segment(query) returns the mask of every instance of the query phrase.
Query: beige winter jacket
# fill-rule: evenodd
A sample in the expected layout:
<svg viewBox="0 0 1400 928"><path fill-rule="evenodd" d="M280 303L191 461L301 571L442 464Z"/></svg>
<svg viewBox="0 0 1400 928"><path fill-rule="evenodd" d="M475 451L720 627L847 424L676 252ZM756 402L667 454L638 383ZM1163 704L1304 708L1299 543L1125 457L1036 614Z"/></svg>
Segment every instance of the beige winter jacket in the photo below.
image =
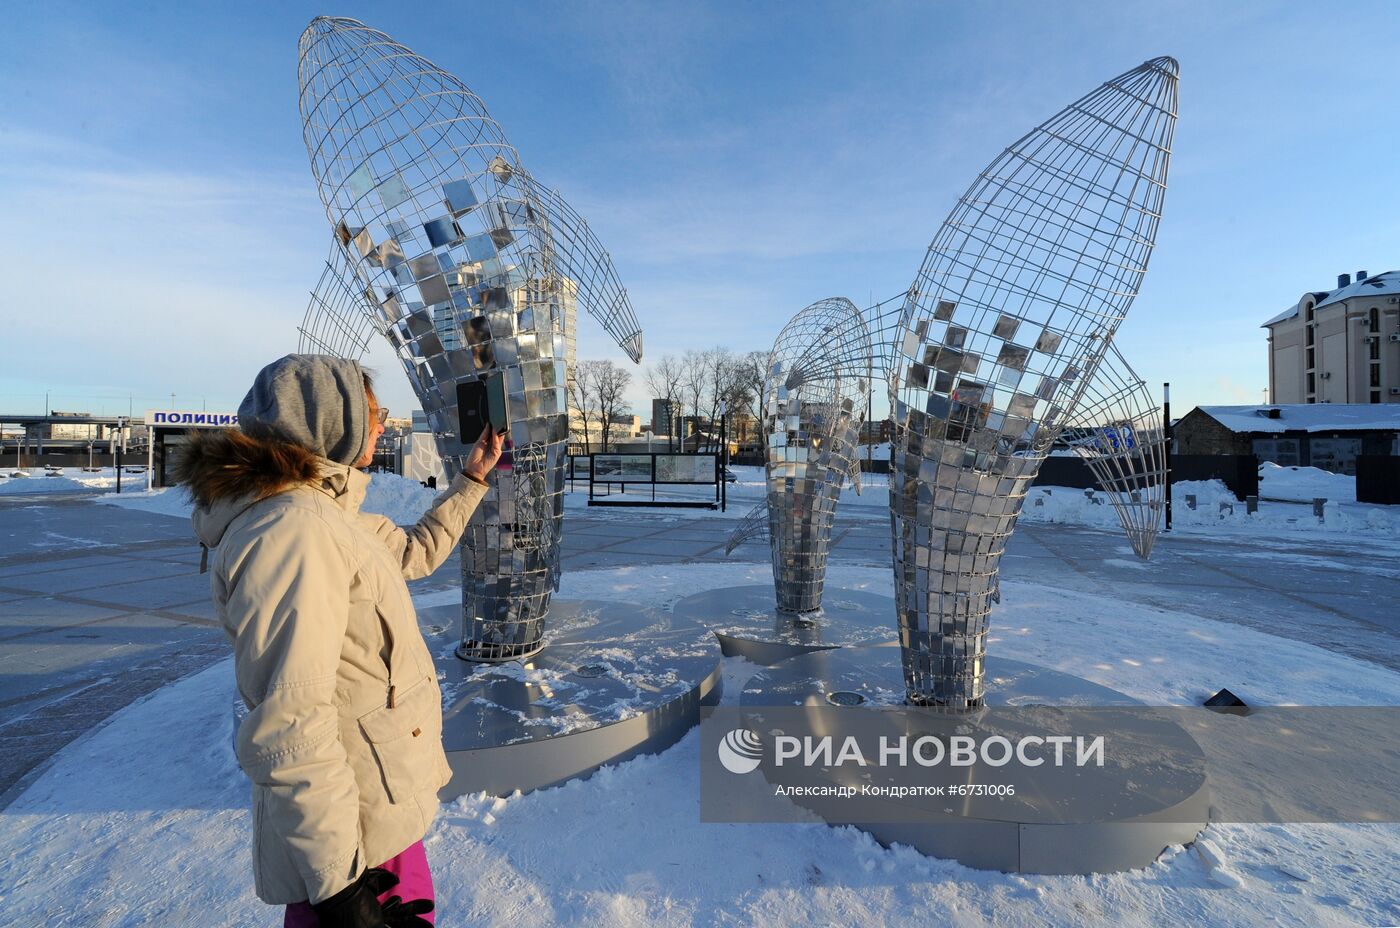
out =
<svg viewBox="0 0 1400 928"><path fill-rule="evenodd" d="M313 466L300 459L293 470L320 469L319 477L258 500L268 489L241 485L225 463L212 470L202 498L218 497L194 513L196 533L213 550L211 588L219 617L234 646L237 685L250 713L237 733L237 756L252 783L254 866L257 895L269 904L322 901L350 883L363 869L391 858L425 835L438 807L437 791L450 777L441 741L441 698L432 659L419 629L405 580L429 575L449 556L486 487L460 475L415 526L401 530L384 517L359 512L370 479L359 471L317 457Z"/></svg>

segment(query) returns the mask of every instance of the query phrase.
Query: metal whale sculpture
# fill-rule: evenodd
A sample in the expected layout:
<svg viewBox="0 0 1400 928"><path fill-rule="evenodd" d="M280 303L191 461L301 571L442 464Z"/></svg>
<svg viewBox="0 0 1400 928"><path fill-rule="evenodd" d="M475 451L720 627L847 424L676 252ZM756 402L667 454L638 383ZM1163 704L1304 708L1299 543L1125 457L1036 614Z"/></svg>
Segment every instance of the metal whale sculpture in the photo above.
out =
<svg viewBox="0 0 1400 928"><path fill-rule="evenodd" d="M1156 58L1103 84L1012 144L976 178L937 233L903 305L888 353L893 431L890 498L896 603L907 700L912 703L966 711L984 704L984 657L989 613L999 594L999 564L1027 492L1046 454L1077 410L1115 332L1137 294L1155 239L1165 191L1176 112L1178 66L1171 58Z"/></svg>
<svg viewBox="0 0 1400 928"><path fill-rule="evenodd" d="M642 334L610 260L584 221L559 195L533 179L480 99L457 78L358 20L318 17L305 29L299 44L300 107L306 148L335 242L303 328L303 338L332 350L364 350L351 319L365 319L390 342L428 418L447 468L459 470L471 448L458 439L457 386L499 376L506 400L511 451L462 540L463 638L457 654L470 660L511 660L541 649L550 597L558 589L565 444L567 440L565 325L573 302L597 317L635 362L641 358Z"/></svg>
<svg viewBox="0 0 1400 928"><path fill-rule="evenodd" d="M761 534L768 535L778 610L791 613L813 612L821 606L832 525L843 486L848 478L859 487L859 441L871 385L871 344L866 324L859 310L847 299L839 297L818 301L796 314L778 335L768 359L760 404L760 432L765 438L766 497L738 526L725 547L728 553L746 538Z"/></svg>

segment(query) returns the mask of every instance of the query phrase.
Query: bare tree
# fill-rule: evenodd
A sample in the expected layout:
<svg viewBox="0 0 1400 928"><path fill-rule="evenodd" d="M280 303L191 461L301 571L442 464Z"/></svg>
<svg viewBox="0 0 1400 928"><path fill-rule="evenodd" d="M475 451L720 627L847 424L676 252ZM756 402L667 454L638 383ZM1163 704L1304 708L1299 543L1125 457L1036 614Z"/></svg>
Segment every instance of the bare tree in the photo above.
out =
<svg viewBox="0 0 1400 928"><path fill-rule="evenodd" d="M724 363L720 381L721 398L728 416L730 438L739 441L747 440L747 432L740 426L752 417L757 406L757 392L754 386L749 355L727 357ZM761 391L761 380L757 388Z"/></svg>
<svg viewBox="0 0 1400 928"><path fill-rule="evenodd" d="M580 425L585 454L591 454L590 422L595 421L597 410L595 402L596 390L594 386L596 361L584 361L574 365L567 383L568 405L577 418ZM571 421L571 431L578 432Z"/></svg>
<svg viewBox="0 0 1400 928"><path fill-rule="evenodd" d="M750 399L750 404L744 411L756 417L760 414L759 406L762 401L763 386L767 376L770 351L751 351L738 358L739 368L738 375Z"/></svg>
<svg viewBox="0 0 1400 928"><path fill-rule="evenodd" d="M663 402L667 408L668 420L665 428L668 438L668 450L673 450L676 430L675 423L677 416L684 370L682 362L670 355L665 355L656 363L648 368L644 378L646 386L654 398Z"/></svg>
<svg viewBox="0 0 1400 928"><path fill-rule="evenodd" d="M601 434L602 452L607 453L610 446L610 438L613 431L614 421L627 407L623 396L631 380L631 373L610 360L587 362L595 366L592 382L601 424Z"/></svg>
<svg viewBox="0 0 1400 928"><path fill-rule="evenodd" d="M706 389L708 385L709 352L693 349L689 349L682 358L682 377L681 382L682 398L689 410L693 427L698 430L702 407L706 397ZM682 427L682 441L681 450L685 451L684 438L684 427ZM697 435L696 451L699 448Z"/></svg>

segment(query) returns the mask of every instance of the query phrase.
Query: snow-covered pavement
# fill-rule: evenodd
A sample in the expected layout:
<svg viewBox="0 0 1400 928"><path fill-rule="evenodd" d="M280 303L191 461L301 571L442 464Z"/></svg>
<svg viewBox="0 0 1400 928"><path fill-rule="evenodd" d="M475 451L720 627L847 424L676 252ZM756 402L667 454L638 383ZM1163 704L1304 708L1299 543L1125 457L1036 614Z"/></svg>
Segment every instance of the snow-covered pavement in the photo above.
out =
<svg viewBox="0 0 1400 928"><path fill-rule="evenodd" d="M1147 870L1093 878L1024 876L979 872L900 848L884 849L855 829L805 825L709 825L698 822L698 737L693 733L663 755L638 759L584 781L509 800L469 796L446 805L428 840L445 925L928 924L978 925L1385 924L1400 921L1400 826L1212 825L1194 848L1171 850ZM0 819L0 877L7 917L26 922L91 925L272 924L275 916L252 897L247 876L247 791L230 753L232 671L226 661L155 693L70 749ZM1105 600L1086 602L1040 585L1008 584L992 647L1004 655L1052 664L1158 704L1194 702L1224 678L1258 680L1250 695L1263 702L1303 702L1323 691L1332 704L1394 704L1400 700L1400 675L1353 659L1244 628ZM693 588L762 579L766 567L699 565L571 572L560 595L632 600L662 607ZM886 576L878 569L836 566L830 581L848 587L880 587ZM726 702L732 702L753 667L733 658L726 666Z"/></svg>
<svg viewBox="0 0 1400 928"><path fill-rule="evenodd" d="M1193 848L1172 850L1146 871L1089 878L1027 877L978 872L901 849L883 849L857 830L808 825L703 825L698 820L698 739L694 733L663 755L638 759L583 782L508 800L466 797L445 806L428 843L439 885L442 924L1045 924L1258 924L1339 925L1400 923L1400 826L1212 825ZM1400 705L1400 547L1390 534L1260 523L1188 526L1161 539L1151 562L1137 561L1115 527L1027 520L1022 524L1004 562L1004 602L994 615L989 647L1006 656L1051 665L1159 704L1193 704L1225 685L1257 704ZM141 698L63 749L0 815L0 922L93 925L274 924L278 918L252 896L247 875L247 786L231 760L230 667L222 661ZM0 612L17 633L0 632L0 672L15 685L40 678L26 665L92 653L78 637L138 630L105 675L142 653L163 661L165 635L218 636L201 614L196 558L177 493L124 495L113 509L89 491L0 499ZM562 596L626 600L662 607L698 589L769 580L766 543L749 542L725 560L723 538L762 487L742 474L731 513L590 508L570 498ZM831 585L889 590L888 522L878 478L860 499L843 502L830 574ZM432 494L406 482L376 478L371 506L400 518L412 517ZM455 564L414 587L419 600L439 602L456 581ZM729 658L726 702L733 702L754 667ZM132 611L143 597L171 603L146 614ZM0 723L0 745L23 741Z"/></svg>

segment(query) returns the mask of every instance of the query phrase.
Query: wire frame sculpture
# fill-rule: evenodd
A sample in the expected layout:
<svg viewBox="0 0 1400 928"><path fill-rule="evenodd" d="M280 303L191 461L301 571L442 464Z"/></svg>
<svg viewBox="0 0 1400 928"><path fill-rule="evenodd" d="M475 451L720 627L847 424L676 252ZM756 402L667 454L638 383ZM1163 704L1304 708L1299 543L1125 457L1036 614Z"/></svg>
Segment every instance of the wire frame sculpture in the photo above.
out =
<svg viewBox="0 0 1400 928"><path fill-rule="evenodd" d="M1053 441L1074 412L1106 346L1138 291L1155 238L1165 191L1177 100L1177 64L1159 57L1105 83L1011 145L971 184L935 237L906 301L892 356L891 399L894 427L890 493L896 598L907 698L911 703L969 710L983 704L985 643L990 609L998 590L999 563L1030 485Z"/></svg>
<svg viewBox="0 0 1400 928"><path fill-rule="evenodd" d="M544 223L550 233L557 272L561 277L562 299L573 300L600 323L633 362L641 363L644 335L610 256L584 219L555 189L549 188L517 167L516 171L533 195L534 206L544 214ZM299 350L358 359L364 355L375 332L383 332L385 322L372 293L364 292L346 248L333 244L299 330ZM566 313L560 324L567 326L570 316Z"/></svg>
<svg viewBox="0 0 1400 928"><path fill-rule="evenodd" d="M864 421L871 378L871 347L868 332L859 310L846 298L831 298L814 303L796 314L779 334L768 359L768 370L763 387L761 434L765 436L768 531L778 610L795 614L820 609L833 520L844 482L859 463L859 432Z"/></svg>
<svg viewBox="0 0 1400 928"><path fill-rule="evenodd" d="M1163 413L1145 384L1111 342L1062 437L1071 450L1087 463L1110 501L1135 553L1144 560L1149 558L1160 528L1165 506L1167 452Z"/></svg>
<svg viewBox="0 0 1400 928"><path fill-rule="evenodd" d="M327 339L352 313L355 293L365 293L361 308L394 348L430 422L448 471L460 470L471 449L458 439L456 386L489 377L503 377L512 449L462 539L464 629L459 655L473 660L510 660L541 649L549 600L558 585L566 439L564 300L579 289L564 284L549 216L538 199L543 190L521 166L519 156L477 96L459 80L385 35L351 19L317 17L300 37L299 79L304 138L319 192L345 261L333 256L313 304L318 322L303 324L302 334L333 347L354 348L353 342ZM588 269L587 281L597 291L616 288L605 304L616 335L640 357L641 337L615 275ZM579 218L575 237L561 236L577 254L607 255L578 247L592 238Z"/></svg>

